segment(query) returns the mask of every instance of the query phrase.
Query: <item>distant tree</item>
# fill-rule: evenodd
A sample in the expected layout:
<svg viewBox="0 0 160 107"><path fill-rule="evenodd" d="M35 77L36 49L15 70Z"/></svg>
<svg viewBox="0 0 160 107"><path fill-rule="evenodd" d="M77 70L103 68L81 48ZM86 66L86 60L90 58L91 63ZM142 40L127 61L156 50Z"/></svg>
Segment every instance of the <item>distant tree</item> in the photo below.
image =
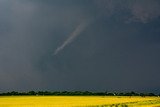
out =
<svg viewBox="0 0 160 107"><path fill-rule="evenodd" d="M98 92L94 94L96 95L103 96L107 94L103 93L104 92Z"/></svg>
<svg viewBox="0 0 160 107"><path fill-rule="evenodd" d="M130 92L131 96L138 96L139 94L133 91Z"/></svg>
<svg viewBox="0 0 160 107"><path fill-rule="evenodd" d="M108 91L105 91L104 94L107 95L108 93Z"/></svg>
<svg viewBox="0 0 160 107"><path fill-rule="evenodd" d="M37 95L44 95L43 91L39 91L38 90Z"/></svg>
<svg viewBox="0 0 160 107"><path fill-rule="evenodd" d="M145 94L143 93L138 94L142 97L145 97Z"/></svg>
<svg viewBox="0 0 160 107"><path fill-rule="evenodd" d="M19 95L19 93L15 91L13 91L8 94L12 95Z"/></svg>
<svg viewBox="0 0 160 107"><path fill-rule="evenodd" d="M29 90L28 95L36 95L36 92L34 91L30 91Z"/></svg>
<svg viewBox="0 0 160 107"><path fill-rule="evenodd" d="M141 97L150 96L157 96L153 93L138 93L131 91L132 92L122 93L123 92L119 93L115 93L117 92L111 93L112 92L108 93L107 91L105 92L97 92L81 91L73 91L75 92L63 91L61 92L57 91L53 92L49 91L39 91L37 92L33 91L25 92L21 92L11 91L13 92L0 93L0 96L4 96L17 95L58 95L56 96L61 95L73 96L77 95L86 96L84 95L91 96L91 95L98 96L107 96L105 95L110 96L143 96ZM158 94L157 95L158 97ZM160 94L159 95L160 97Z"/></svg>
<svg viewBox="0 0 160 107"><path fill-rule="evenodd" d="M122 93L118 93L118 96L124 96L124 93L120 92Z"/></svg>
<svg viewBox="0 0 160 107"><path fill-rule="evenodd" d="M45 90L44 95L51 95L51 92L47 91L46 92Z"/></svg>
<svg viewBox="0 0 160 107"><path fill-rule="evenodd" d="M106 95L110 96L114 96L114 93L111 93L111 92Z"/></svg>
<svg viewBox="0 0 160 107"><path fill-rule="evenodd" d="M58 91L54 91L56 92L52 92L52 95L60 95L62 93Z"/></svg>
<svg viewBox="0 0 160 107"><path fill-rule="evenodd" d="M155 96L155 94L153 93L148 93L147 96Z"/></svg>

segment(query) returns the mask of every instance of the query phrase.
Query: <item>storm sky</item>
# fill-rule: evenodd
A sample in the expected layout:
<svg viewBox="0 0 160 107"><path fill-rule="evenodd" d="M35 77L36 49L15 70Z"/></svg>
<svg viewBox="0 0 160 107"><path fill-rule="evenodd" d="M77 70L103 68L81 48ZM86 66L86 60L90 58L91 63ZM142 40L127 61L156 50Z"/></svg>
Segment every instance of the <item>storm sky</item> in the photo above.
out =
<svg viewBox="0 0 160 107"><path fill-rule="evenodd" d="M0 0L0 92L9 91L47 90L54 91L75 91L79 90L84 91L128 91L151 92L160 92L160 78L159 80L160 72L160 0Z"/></svg>

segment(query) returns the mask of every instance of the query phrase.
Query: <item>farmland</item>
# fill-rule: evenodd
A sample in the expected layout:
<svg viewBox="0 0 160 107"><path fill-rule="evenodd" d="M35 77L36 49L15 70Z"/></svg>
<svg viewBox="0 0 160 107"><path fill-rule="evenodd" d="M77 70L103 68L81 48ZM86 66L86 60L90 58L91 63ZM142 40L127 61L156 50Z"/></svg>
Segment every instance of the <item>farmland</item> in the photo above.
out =
<svg viewBox="0 0 160 107"><path fill-rule="evenodd" d="M0 99L0 107L160 107L160 98L158 97L139 97L133 96L135 97L121 96L1 96Z"/></svg>

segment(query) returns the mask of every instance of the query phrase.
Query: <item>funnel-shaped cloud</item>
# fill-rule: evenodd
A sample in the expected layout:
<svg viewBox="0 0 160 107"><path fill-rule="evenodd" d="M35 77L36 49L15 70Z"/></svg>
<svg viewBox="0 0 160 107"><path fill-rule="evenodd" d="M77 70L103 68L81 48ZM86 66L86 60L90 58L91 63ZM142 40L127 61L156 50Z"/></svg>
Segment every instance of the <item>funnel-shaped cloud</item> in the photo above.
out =
<svg viewBox="0 0 160 107"><path fill-rule="evenodd" d="M53 55L56 55L62 50L76 38L76 37L80 35L80 33L84 31L85 29L89 24L88 22L83 22L82 24L81 22L71 34L63 43L63 44L56 49Z"/></svg>

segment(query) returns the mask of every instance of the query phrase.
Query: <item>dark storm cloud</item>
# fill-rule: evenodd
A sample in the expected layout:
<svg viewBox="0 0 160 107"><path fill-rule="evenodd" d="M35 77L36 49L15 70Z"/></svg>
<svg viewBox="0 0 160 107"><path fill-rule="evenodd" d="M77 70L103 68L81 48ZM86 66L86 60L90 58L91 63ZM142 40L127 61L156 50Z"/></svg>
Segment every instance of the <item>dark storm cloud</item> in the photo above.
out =
<svg viewBox="0 0 160 107"><path fill-rule="evenodd" d="M58 1L50 1L42 2L45 4L41 4L41 2L21 0L10 1L8 0L1 0L1 11L0 9L1 17L1 29L0 50L1 48L0 56L1 60L0 61L1 70L0 70L2 90L8 89L12 90L13 89L29 89L29 87L33 88L40 87L40 88L44 86L43 79L47 78L47 76L43 78L42 76L43 74L41 69L41 65L39 65L43 59L47 54L49 58L53 52L53 50L58 46L57 42L69 35L72 30L80 23L85 20L88 20L88 16L82 8L78 6L78 7L72 6L74 7L67 6L67 4L60 5ZM59 5L54 5L56 2ZM53 5L50 5L51 2Z"/></svg>
<svg viewBox="0 0 160 107"><path fill-rule="evenodd" d="M147 22L155 19L159 17L160 15L160 10L159 12L160 6L160 2L157 0L129 0L131 1L125 0L116 0L118 1L110 0L95 0L96 5L97 3L98 9L99 7L101 11L99 12L105 14L106 16L110 16L114 14L116 14L120 12L122 13L124 11L128 12L131 15L129 19L127 20L132 21L139 21L144 23L148 23Z"/></svg>
<svg viewBox="0 0 160 107"><path fill-rule="evenodd" d="M152 89L159 89L158 76L160 68L158 64L160 63L159 50L160 43L159 30L160 2L157 0L108 0L44 0L0 0L0 78L1 91L10 90L92 90L96 91L107 90L116 90L123 91L127 90L148 91L148 90L157 91Z"/></svg>
<svg viewBox="0 0 160 107"><path fill-rule="evenodd" d="M144 23L148 22L149 21L153 20L159 17L160 15L160 10L159 12L160 6L160 2L156 0L150 1L152 0L146 0L138 1L139 0L135 1L135 2L131 8L131 11L133 16L133 20L138 20L143 22Z"/></svg>

